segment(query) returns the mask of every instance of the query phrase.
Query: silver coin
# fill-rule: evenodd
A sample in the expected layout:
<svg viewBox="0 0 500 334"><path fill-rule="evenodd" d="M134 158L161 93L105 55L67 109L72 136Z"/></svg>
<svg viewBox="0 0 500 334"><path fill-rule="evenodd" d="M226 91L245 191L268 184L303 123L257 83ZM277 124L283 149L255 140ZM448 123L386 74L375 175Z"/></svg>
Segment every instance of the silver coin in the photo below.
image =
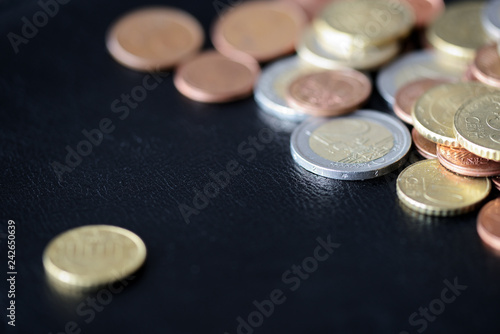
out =
<svg viewBox="0 0 500 334"><path fill-rule="evenodd" d="M417 79L432 78L436 78L447 79L451 81L459 81L466 69L466 66L451 65L447 65L440 60L435 52L429 51L419 51L410 53L381 70L378 75L376 84L379 92L389 105L393 105L395 100L395 96L399 88L408 83Z"/></svg>
<svg viewBox="0 0 500 334"><path fill-rule="evenodd" d="M369 110L360 110L350 115L336 118L310 118L297 127L291 135L291 153L296 163L305 169L315 174L330 178L345 180L364 180L382 176L393 171L402 166L410 150L412 141L411 136L406 126L399 120L381 112Z"/></svg>
<svg viewBox="0 0 500 334"><path fill-rule="evenodd" d="M500 0L493 0L488 2L485 6L482 13L482 23L485 30L490 37L495 40L500 40Z"/></svg>
<svg viewBox="0 0 500 334"><path fill-rule="evenodd" d="M321 70L305 62L295 55L294 56L275 62L267 67L262 71L261 75L254 88L254 99L262 110L278 118L297 122L306 119L309 115L288 106L285 97L287 87L295 78L303 74L311 72L315 70Z"/></svg>

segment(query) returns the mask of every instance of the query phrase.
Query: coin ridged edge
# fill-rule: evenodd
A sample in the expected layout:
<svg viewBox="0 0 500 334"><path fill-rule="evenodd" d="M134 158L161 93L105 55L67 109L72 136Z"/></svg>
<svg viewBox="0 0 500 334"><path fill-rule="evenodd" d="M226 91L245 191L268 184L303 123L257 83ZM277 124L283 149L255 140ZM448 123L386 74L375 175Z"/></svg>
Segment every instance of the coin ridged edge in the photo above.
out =
<svg viewBox="0 0 500 334"><path fill-rule="evenodd" d="M416 130L425 138L437 144L440 144L445 146L456 147L461 147L455 137L455 139L437 134L431 130L426 128L423 124L421 124L415 114L415 105L412 110L413 125Z"/></svg>
<svg viewBox="0 0 500 334"><path fill-rule="evenodd" d="M495 161L500 162L500 151L496 151L493 149L484 148L479 145L473 143L469 141L463 136L460 133L456 128L455 123L453 128L459 144L464 148L470 152L478 156L486 159Z"/></svg>

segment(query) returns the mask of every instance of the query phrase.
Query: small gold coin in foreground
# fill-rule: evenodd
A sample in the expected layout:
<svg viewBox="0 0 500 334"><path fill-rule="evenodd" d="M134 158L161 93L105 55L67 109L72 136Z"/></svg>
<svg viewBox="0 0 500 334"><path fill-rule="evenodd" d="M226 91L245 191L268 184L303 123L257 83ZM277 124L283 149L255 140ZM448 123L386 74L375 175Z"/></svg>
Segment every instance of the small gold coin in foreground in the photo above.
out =
<svg viewBox="0 0 500 334"><path fill-rule="evenodd" d="M457 111L454 121L454 129L458 142L467 150L481 157L492 160L500 161L500 92L498 93L485 95L474 99L465 104Z"/></svg>
<svg viewBox="0 0 500 334"><path fill-rule="evenodd" d="M93 225L75 228L56 236L47 246L43 255L43 262L46 273L51 281L69 287L80 289L87 289L97 287L126 277L141 267L146 257L146 247L142 240L135 234L125 229L119 227L106 225Z"/></svg>
<svg viewBox="0 0 500 334"><path fill-rule="evenodd" d="M453 216L469 212L476 208L478 204L486 198L490 192L491 188L491 181L487 178L475 178L462 176L452 173L441 166L437 159L419 161L402 171L397 180L397 193L400 200L412 210L429 215L438 216Z"/></svg>

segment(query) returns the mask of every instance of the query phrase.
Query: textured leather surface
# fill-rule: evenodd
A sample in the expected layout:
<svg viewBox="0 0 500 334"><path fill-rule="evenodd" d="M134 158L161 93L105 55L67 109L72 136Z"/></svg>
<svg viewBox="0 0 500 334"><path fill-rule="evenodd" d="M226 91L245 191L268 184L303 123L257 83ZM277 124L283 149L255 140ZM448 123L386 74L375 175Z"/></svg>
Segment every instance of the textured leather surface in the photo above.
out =
<svg viewBox="0 0 500 334"><path fill-rule="evenodd" d="M32 17L41 7L34 1L0 1L0 48L1 232L6 233L8 219L16 220L17 242L16 328L5 325L6 289L2 289L2 322L10 333L57 333L79 329L83 333L238 333L238 317L247 318L257 309L253 302L268 299L275 288L284 293L270 316L260 320L254 312L256 328L239 332L272 333L414 333L424 328L423 323L409 324L409 317L441 296L446 280L468 286L442 313L427 322L425 333L499 333L500 259L484 248L475 229L477 212L454 218L420 218L402 209L397 202L395 182L398 172L378 179L361 182L344 182L318 177L297 167L291 159L287 127L260 115L252 99L225 105L206 105L190 101L175 91L170 73L125 117L124 104L111 104L142 84L146 74L133 72L117 64L105 51L104 36L109 23L125 11L144 4L139 1L73 1L60 6L59 13L15 54L6 36L10 32L20 33L23 16ZM66 300L54 293L46 284L41 258L45 246L55 235L70 228L89 224L113 224L132 230L145 241L148 251L147 263L122 292L112 295L112 301L92 313L86 299ZM63 163L67 154L66 145L74 149L85 137L81 130L92 131L107 117L114 127L73 170L58 176L50 166L55 161ZM212 181L211 173L219 173L236 160L238 165L228 184L206 205L201 200L187 225L179 209L180 203L193 207L196 193ZM198 17L207 31L221 6L235 1L172 1L161 3L182 8ZM302 279L289 271L293 265L314 265L308 257L314 256L319 237L326 243L329 235L336 247L330 255ZM390 112L379 96L375 94L368 107ZM5 239L0 239L3 263L7 262ZM261 139L272 133L272 141L263 145ZM257 137L257 144L252 148L252 137Z"/></svg>

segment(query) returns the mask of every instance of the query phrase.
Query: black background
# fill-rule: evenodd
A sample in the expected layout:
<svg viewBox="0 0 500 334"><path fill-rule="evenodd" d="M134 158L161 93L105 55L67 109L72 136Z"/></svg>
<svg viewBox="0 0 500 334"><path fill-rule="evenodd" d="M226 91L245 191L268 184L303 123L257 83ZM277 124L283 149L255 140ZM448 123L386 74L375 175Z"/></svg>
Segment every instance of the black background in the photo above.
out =
<svg viewBox="0 0 500 334"><path fill-rule="evenodd" d="M261 116L252 98L226 105L207 105L189 101L175 90L170 73L124 121L111 111L111 102L141 83L145 75L119 66L107 53L103 38L109 23L126 11L148 3L137 1L72 1L60 7L59 13L15 54L6 36L10 31L20 35L23 15L30 19L40 8L35 1L0 0L0 46L1 230L2 272L7 272L7 251L5 235L9 218L16 222L17 243L16 328L6 326L6 285L2 278L2 324L12 333L60 333L71 320L85 333L236 333L238 316L245 318L255 309L251 302L266 300L273 289L282 289L287 299L254 333L398 333L404 329L414 334L421 326L411 326L408 317L440 296L446 281L456 279L468 288L434 320L428 323L427 333L500 333L500 259L484 247L475 229L477 212L449 219L424 217L409 213L399 206L395 192L395 174L365 182L345 182L318 177L297 167L290 156L288 126ZM64 300L46 285L41 258L45 246L56 235L68 229L89 224L114 224L134 231L144 240L148 250L147 263L134 280L88 323L75 311L82 300ZM179 203L193 204L194 188L201 189L210 181L209 173L222 171L230 160L237 160L244 170L187 225L178 208ZM49 163L65 160L67 144L74 148L84 138L81 131L95 129L103 118L111 119L115 128L73 171L58 178ZM294 292L282 280L282 274L312 254L319 238L329 237L341 246ZM170 1L150 3L179 7L198 17L207 32L218 13L213 1ZM266 128L274 129L274 140L248 162L237 147ZM380 97L375 93L368 107L390 112Z"/></svg>

